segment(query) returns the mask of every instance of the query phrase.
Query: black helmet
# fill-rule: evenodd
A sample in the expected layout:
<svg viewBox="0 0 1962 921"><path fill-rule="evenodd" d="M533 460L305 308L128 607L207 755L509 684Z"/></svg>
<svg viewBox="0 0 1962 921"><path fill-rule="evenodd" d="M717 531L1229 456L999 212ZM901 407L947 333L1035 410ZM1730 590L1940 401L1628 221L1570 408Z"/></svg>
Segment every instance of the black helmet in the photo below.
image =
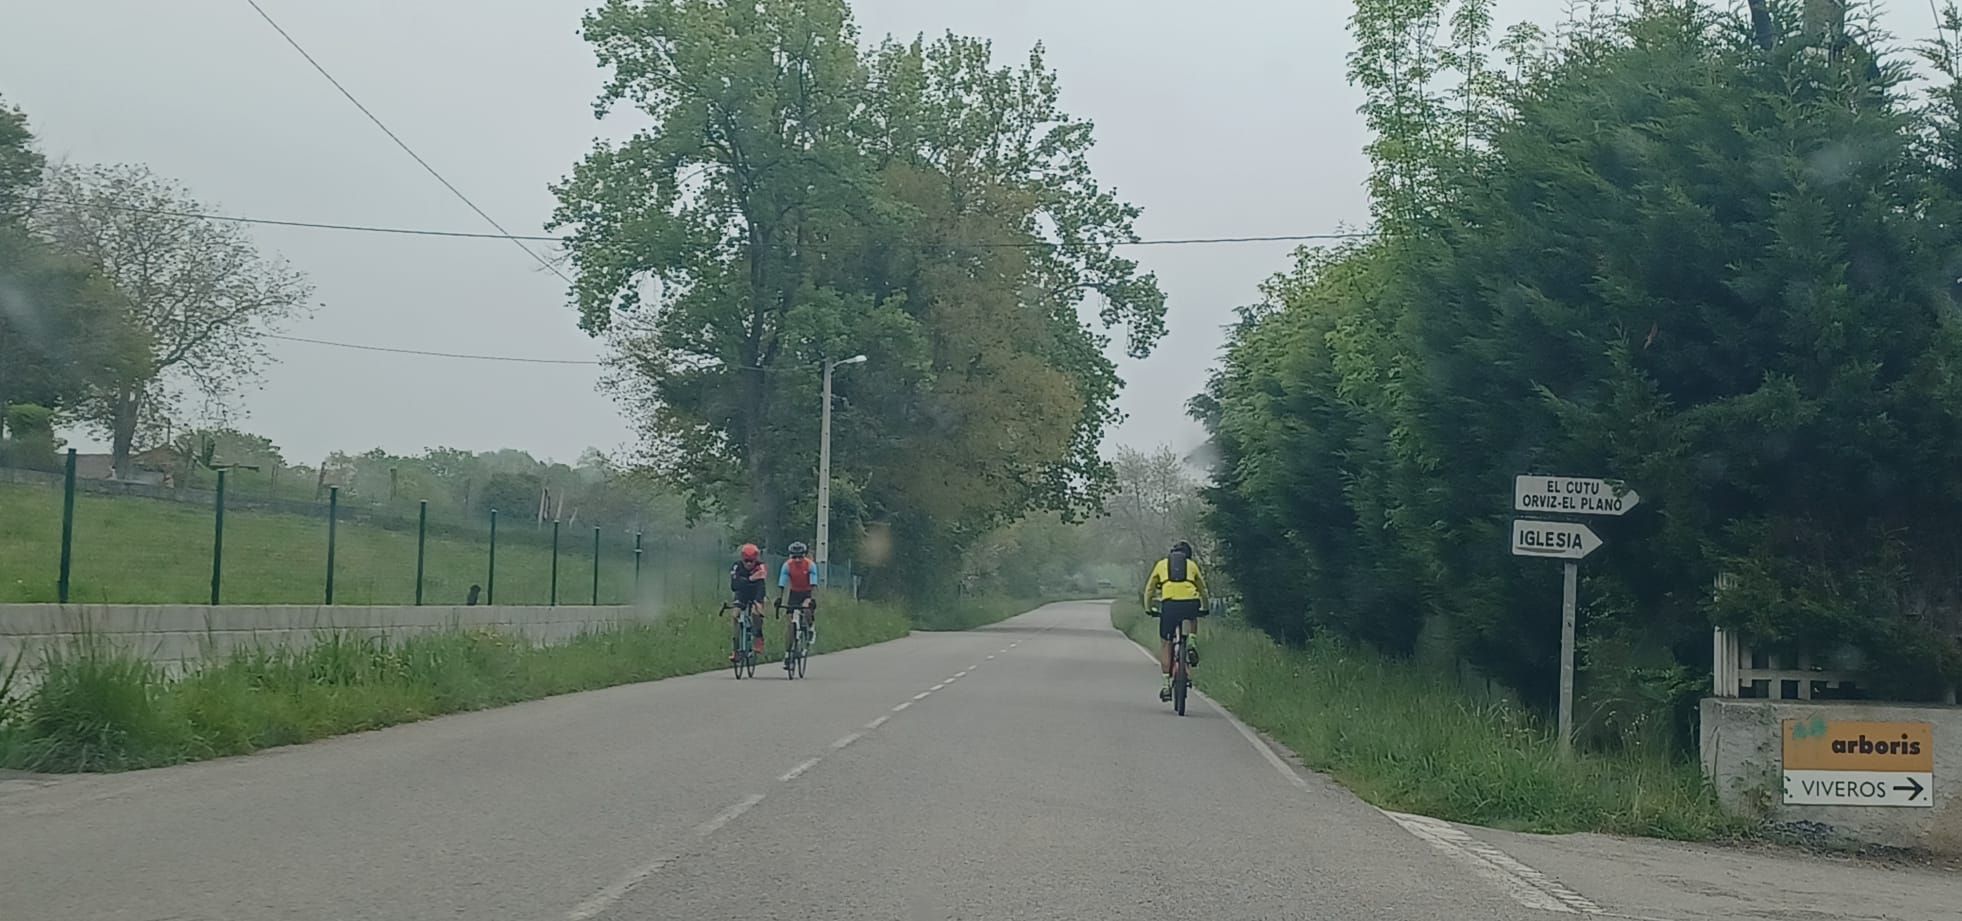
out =
<svg viewBox="0 0 1962 921"><path fill-rule="evenodd" d="M800 541L797 541L790 544L787 551L794 556L800 556L804 555L808 552L808 548L806 544Z"/></svg>
<svg viewBox="0 0 1962 921"><path fill-rule="evenodd" d="M1192 545L1186 540L1181 539L1174 542L1170 552L1183 554L1189 558L1194 555Z"/></svg>

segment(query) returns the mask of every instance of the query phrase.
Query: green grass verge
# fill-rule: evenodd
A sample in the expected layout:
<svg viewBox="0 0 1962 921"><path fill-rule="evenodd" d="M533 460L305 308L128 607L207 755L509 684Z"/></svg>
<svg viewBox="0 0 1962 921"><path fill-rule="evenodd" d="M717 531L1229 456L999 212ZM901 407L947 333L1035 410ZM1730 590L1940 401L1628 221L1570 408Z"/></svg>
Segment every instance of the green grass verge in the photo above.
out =
<svg viewBox="0 0 1962 921"><path fill-rule="evenodd" d="M908 609L915 629L934 632L967 630L990 625L1041 606L1045 601L991 596L966 598L950 603Z"/></svg>
<svg viewBox="0 0 1962 921"><path fill-rule="evenodd" d="M310 647L243 651L176 677L99 639L86 638L48 657L31 688L9 695L0 671L0 768L55 772L127 770L226 756L542 697L724 668L729 644L728 621L703 613L678 613L658 621L591 632L562 645L534 647L508 635L487 631L444 631L391 642L344 633L322 634ZM894 606L828 601L820 625L819 650L833 651L905 636L909 622Z"/></svg>
<svg viewBox="0 0 1962 921"><path fill-rule="evenodd" d="M71 599L81 603L206 603L209 599L212 570L213 510L153 499L83 494L77 495ZM322 517L234 509L227 512L221 601L230 604L306 604L322 602L326 570L327 520ZM56 602L61 513L59 489L0 484L0 603ZM412 522L401 531L358 520L340 522L336 537L336 602L343 604L410 604L415 598L416 540ZM513 520L500 527L494 600L501 604L544 604L552 591L549 523L541 534L533 521ZM488 537L432 528L426 543L424 593L429 603L462 604L471 584L485 585L488 565ZM689 559L659 548L650 534L642 586L660 588L662 597L708 597L716 593L727 564L697 551ZM592 529L570 526L562 532L559 565L559 603L589 603L593 588ZM602 533L600 602L625 603L634 592L632 537L623 533Z"/></svg>
<svg viewBox="0 0 1962 921"><path fill-rule="evenodd" d="M1747 835L1749 824L1724 815L1695 766L1658 755L1608 754L1561 755L1553 735L1531 714L1505 701L1475 701L1451 683L1416 665L1349 650L1283 648L1260 632L1229 620L1211 617L1201 628L1202 667L1194 673L1198 686L1221 705L1297 753L1308 767L1328 774L1379 808L1486 826L1543 833L1600 832L1698 841ZM1127 603L1113 604L1112 623L1148 649L1158 649L1157 625Z"/></svg>

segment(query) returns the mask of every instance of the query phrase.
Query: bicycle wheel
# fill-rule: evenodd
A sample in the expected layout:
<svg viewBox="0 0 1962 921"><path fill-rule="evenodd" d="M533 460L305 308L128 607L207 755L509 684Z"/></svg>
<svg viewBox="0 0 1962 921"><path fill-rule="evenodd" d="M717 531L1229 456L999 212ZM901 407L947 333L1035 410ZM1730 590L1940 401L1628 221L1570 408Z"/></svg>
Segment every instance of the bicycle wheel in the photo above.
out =
<svg viewBox="0 0 1962 921"><path fill-rule="evenodd" d="M800 645L799 651L796 663L796 671L797 677L801 678L805 677L807 670L807 665L810 653L807 646Z"/></svg>
<svg viewBox="0 0 1962 921"><path fill-rule="evenodd" d="M743 678L743 665L748 645L743 631L739 625L733 638L732 655L730 660L734 674L737 679Z"/></svg>
<svg viewBox="0 0 1962 921"><path fill-rule="evenodd" d="M1176 715L1182 716L1186 715L1189 680L1183 669L1179 668L1175 672L1172 683L1173 704Z"/></svg>

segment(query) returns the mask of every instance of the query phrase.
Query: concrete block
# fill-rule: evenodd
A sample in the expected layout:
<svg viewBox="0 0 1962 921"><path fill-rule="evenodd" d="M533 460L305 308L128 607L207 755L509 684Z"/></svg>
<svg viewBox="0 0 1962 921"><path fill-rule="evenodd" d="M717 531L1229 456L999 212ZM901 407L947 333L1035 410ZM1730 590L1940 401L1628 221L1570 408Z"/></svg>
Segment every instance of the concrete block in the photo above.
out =
<svg viewBox="0 0 1962 921"><path fill-rule="evenodd" d="M1708 698L1701 703L1700 756L1705 774L1723 806L1732 813L1779 822L1808 822L1822 824L1851 839L1881 845L1922 849L1945 854L1962 854L1962 707L1854 702ZM1809 721L1817 717L1829 721L1892 722L1924 722L1933 725L1935 774L1931 808L1833 805L1788 805L1783 802L1783 721Z"/></svg>

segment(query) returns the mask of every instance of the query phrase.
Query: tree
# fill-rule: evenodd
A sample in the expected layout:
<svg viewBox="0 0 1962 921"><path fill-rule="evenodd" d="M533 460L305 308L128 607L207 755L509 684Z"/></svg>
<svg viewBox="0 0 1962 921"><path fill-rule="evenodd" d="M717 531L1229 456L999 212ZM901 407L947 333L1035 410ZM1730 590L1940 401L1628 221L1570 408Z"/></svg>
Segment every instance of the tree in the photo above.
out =
<svg viewBox="0 0 1962 921"><path fill-rule="evenodd" d="M170 413L173 387L188 383L210 396L225 393L251 377L265 360L264 335L306 311L310 288L304 277L281 261L262 257L243 231L232 225L186 216L203 210L181 187L137 166L63 168L55 172L44 187L47 204L33 215L33 227L58 253L94 267L119 294L123 321L136 338L139 360L118 365L115 375L82 408L83 415L109 435L117 474L125 477L140 429Z"/></svg>
<svg viewBox="0 0 1962 921"><path fill-rule="evenodd" d="M809 521L817 438L817 368L824 359L864 353L872 360L839 376L832 521L846 537L869 519L887 521L916 552L958 554L961 544L1034 507L1085 513L1110 489L1110 470L1095 453L1118 383L1101 334L1078 319L1077 308L1091 292L1101 296L1100 324L1128 328L1130 352L1143 355L1162 332L1163 298L1153 278L1116 253L1137 212L1097 186L1088 171L1089 125L1060 111L1056 81L1037 50L1022 67L995 67L987 43L953 37L861 51L846 7L836 0L613 2L587 17L585 33L614 75L599 105L633 104L652 124L625 144L599 146L558 187L557 224L570 228L583 324L620 346L613 387L641 413L647 458L701 507L741 508L766 542L809 535L791 522Z"/></svg>
<svg viewBox="0 0 1962 921"><path fill-rule="evenodd" d="M134 341L122 319L119 295L83 262L61 257L31 235L23 222L44 167L23 114L0 103L0 421L7 419L10 405L29 404L60 413L121 372L134 360Z"/></svg>
<svg viewBox="0 0 1962 921"><path fill-rule="evenodd" d="M1838 34L1835 4L1820 4L1810 25L1771 3L1776 19L1678 1L1586 20L1499 86L1469 155L1426 142L1376 149L1394 175L1420 177L1418 206L1379 215L1383 237L1304 258L1237 327L1223 369L1196 403L1222 452L1208 513L1256 623L1288 639L1324 631L1407 654L1428 626L1447 650L1541 701L1553 693L1556 574L1505 555L1512 475L1537 470L1622 476L1644 493L1644 511L1597 525L1611 545L1586 567L1582 693L1612 685L1685 718L1715 623L1743 632L1758 646L1827 657L1853 648L1877 691L1913 699L1962 679L1962 588L1951 556L1961 543L1962 351L1952 259L1961 194L1957 89L1937 86L1931 107L1906 99L1903 69ZM1443 16L1442 3L1376 25L1398 36ZM1426 88L1370 88L1381 99L1424 97Z"/></svg>
<svg viewBox="0 0 1962 921"><path fill-rule="evenodd" d="M1152 562L1163 554L1173 541L1192 537L1197 523L1199 483L1170 446L1161 446L1148 453L1127 447L1119 450L1112 460L1118 488L1106 505L1108 516L1135 548L1135 561Z"/></svg>
<svg viewBox="0 0 1962 921"><path fill-rule="evenodd" d="M45 165L44 159L33 147L33 136L24 113L0 100L0 225L11 225L21 220L30 208L27 197L38 183Z"/></svg>

